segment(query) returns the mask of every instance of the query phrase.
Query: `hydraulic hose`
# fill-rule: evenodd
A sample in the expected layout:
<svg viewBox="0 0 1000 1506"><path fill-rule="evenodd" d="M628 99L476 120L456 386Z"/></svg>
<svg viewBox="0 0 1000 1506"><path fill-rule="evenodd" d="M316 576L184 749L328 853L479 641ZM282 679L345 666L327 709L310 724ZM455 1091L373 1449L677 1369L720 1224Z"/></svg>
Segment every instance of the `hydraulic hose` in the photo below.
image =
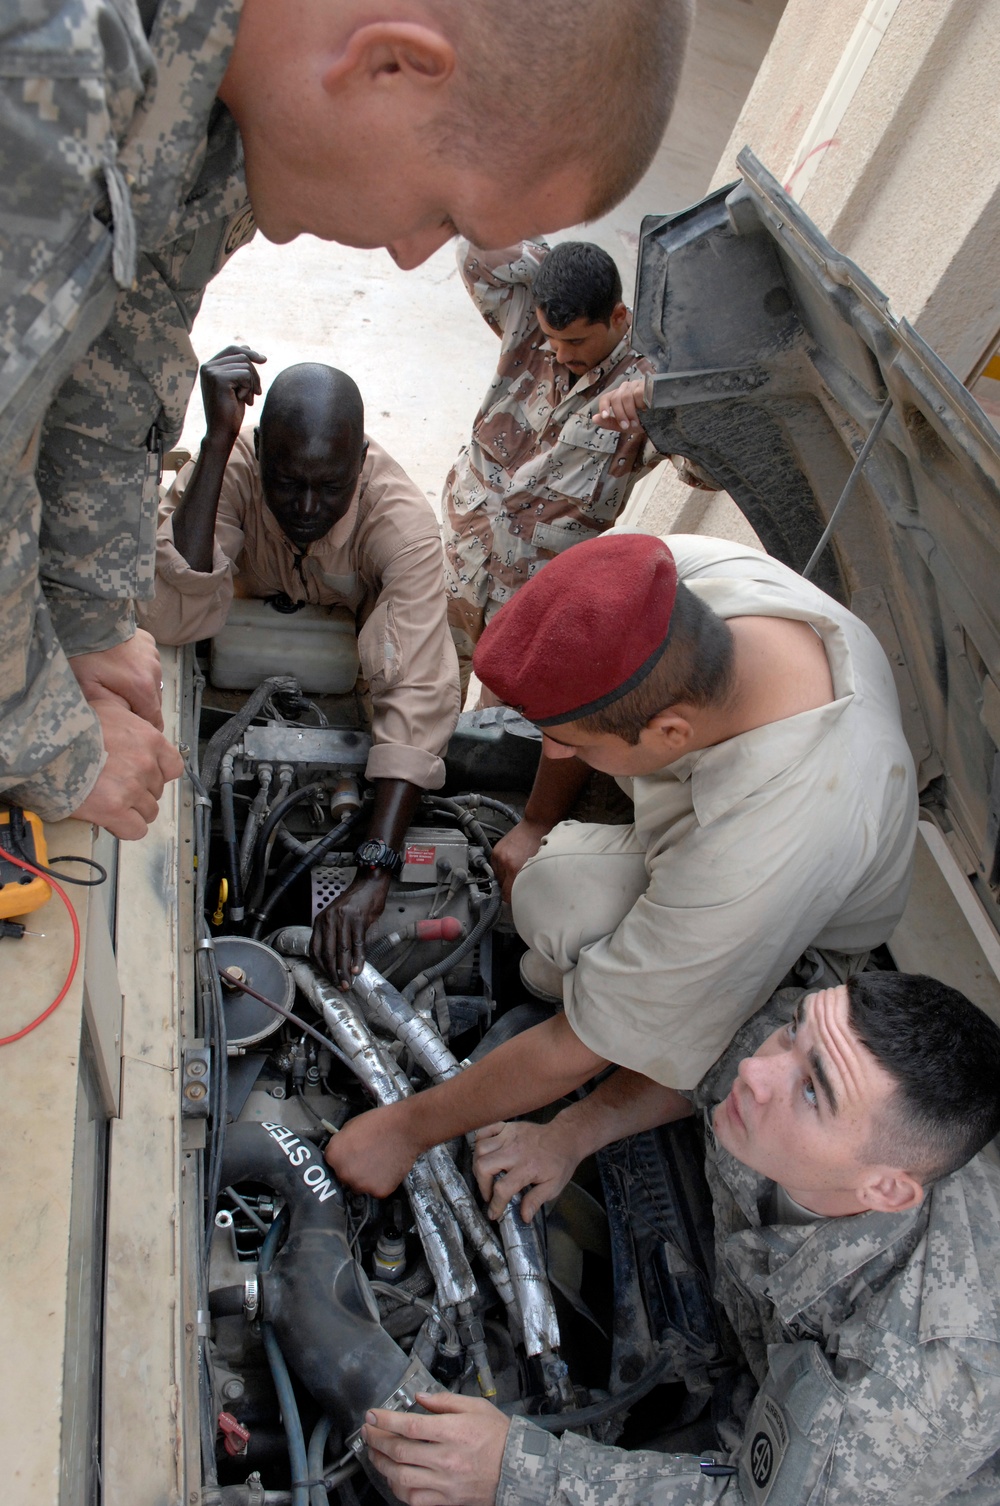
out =
<svg viewBox="0 0 1000 1506"><path fill-rule="evenodd" d="M255 919L251 934L255 938L259 938L265 927L272 911L282 897L298 878L313 868L341 841L360 819L361 813L357 811L340 822L304 855L296 861L255 912Z"/></svg>
<svg viewBox="0 0 1000 1506"><path fill-rule="evenodd" d="M240 740L253 719L257 716L264 705L275 693L288 692L299 694L298 681L289 675L266 678L251 694L237 713L223 724L211 738L206 748L200 771L201 779L206 789L210 791L214 786L223 754Z"/></svg>
<svg viewBox="0 0 1000 1506"><path fill-rule="evenodd" d="M308 799L320 799L325 790L321 784L313 783L294 790L275 803L257 835L250 867L249 890L251 878L254 882L253 903L257 904L266 876L266 857L269 838L275 827L294 806Z"/></svg>
<svg viewBox="0 0 1000 1506"><path fill-rule="evenodd" d="M240 849L240 870L244 888L249 879L257 830L264 819L274 772L269 764L264 763L259 766L258 773L259 787L249 810L242 835Z"/></svg>
<svg viewBox="0 0 1000 1506"><path fill-rule="evenodd" d="M328 1506L328 1496L324 1485L320 1483L322 1476L324 1455L332 1424L330 1419L324 1415L316 1423L310 1437L307 1454L308 1477L310 1481L309 1490L309 1506Z"/></svg>
<svg viewBox="0 0 1000 1506"><path fill-rule="evenodd" d="M507 1206L500 1222L504 1254L494 1248L495 1240L483 1240L479 1225L485 1223L470 1195L462 1199L466 1186L443 1147L437 1147L429 1155L430 1165L463 1225L487 1265L499 1294L520 1326L528 1355L539 1358L551 1397L560 1401L571 1397L564 1364L556 1353L560 1343L559 1327L546 1276L543 1254L536 1230L520 1218L520 1196ZM424 1071L433 1081L445 1081L459 1073L461 1066L434 1026L415 1011L408 1000L367 963L352 984L352 991L360 998L368 1019L403 1042Z"/></svg>

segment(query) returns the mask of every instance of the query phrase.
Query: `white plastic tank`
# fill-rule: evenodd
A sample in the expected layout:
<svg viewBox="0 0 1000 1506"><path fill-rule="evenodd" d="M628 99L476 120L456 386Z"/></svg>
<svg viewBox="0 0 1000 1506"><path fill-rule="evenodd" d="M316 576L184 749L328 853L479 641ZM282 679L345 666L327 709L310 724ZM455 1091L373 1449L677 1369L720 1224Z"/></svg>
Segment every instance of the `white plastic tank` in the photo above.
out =
<svg viewBox="0 0 1000 1506"><path fill-rule="evenodd" d="M232 601L225 625L212 641L210 675L213 684L222 689L251 690L269 676L294 674L305 693L341 695L353 691L359 671L355 618L348 608L307 604L293 612L280 611L269 600L236 598Z"/></svg>

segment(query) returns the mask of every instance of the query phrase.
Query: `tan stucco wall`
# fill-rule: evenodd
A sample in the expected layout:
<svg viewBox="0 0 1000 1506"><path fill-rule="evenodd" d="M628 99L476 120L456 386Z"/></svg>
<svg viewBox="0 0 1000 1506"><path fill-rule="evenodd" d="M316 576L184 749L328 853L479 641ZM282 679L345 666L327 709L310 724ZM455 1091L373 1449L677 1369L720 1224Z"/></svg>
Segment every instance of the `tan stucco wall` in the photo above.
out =
<svg viewBox="0 0 1000 1506"><path fill-rule="evenodd" d="M800 202L835 246L856 260L890 296L895 312L908 317L964 381L1000 327L1000 0L901 0L884 36ZM795 157L797 146L864 10L864 0L839 0L835 6L818 6L814 0L790 0L713 180L719 185L734 175L736 153L747 142L771 170L782 178Z"/></svg>

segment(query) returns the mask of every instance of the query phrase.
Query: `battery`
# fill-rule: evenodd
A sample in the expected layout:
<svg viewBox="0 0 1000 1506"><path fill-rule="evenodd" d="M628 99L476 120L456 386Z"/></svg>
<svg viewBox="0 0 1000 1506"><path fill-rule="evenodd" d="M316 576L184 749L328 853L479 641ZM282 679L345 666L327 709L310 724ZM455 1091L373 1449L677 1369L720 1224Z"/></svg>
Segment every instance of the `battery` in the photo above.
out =
<svg viewBox="0 0 1000 1506"><path fill-rule="evenodd" d="M48 859L42 822L36 814L18 809L2 808L0 812L0 919L28 914L45 904L51 897L51 887L44 879L34 876L7 859L5 855L11 853L41 867L47 866Z"/></svg>

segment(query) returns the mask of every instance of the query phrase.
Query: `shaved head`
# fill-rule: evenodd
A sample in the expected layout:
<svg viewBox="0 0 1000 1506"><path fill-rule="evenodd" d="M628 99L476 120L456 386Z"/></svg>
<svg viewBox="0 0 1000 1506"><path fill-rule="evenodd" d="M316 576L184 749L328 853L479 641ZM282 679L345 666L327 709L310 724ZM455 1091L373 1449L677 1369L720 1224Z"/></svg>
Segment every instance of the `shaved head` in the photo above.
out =
<svg viewBox="0 0 1000 1506"><path fill-rule="evenodd" d="M458 105L441 118L434 131L441 149L494 168L500 182L530 166L541 177L571 162L586 163L594 185L585 218L593 219L608 211L634 187L651 163L672 112L694 13L692 0L513 0L432 0L431 7L458 43Z"/></svg>
<svg viewBox="0 0 1000 1506"><path fill-rule="evenodd" d="M356 383L342 371L317 363L301 363L278 373L265 400L255 440L264 501L292 543L303 552L332 528L347 513L354 498L367 451L362 397Z"/></svg>
<svg viewBox="0 0 1000 1506"><path fill-rule="evenodd" d="M300 432L338 433L345 444L353 443L359 449L364 437L364 406L360 391L352 378L340 370L318 363L302 363L287 368L276 376L269 390L261 413L260 428L263 437L267 437L272 430L292 428Z"/></svg>

